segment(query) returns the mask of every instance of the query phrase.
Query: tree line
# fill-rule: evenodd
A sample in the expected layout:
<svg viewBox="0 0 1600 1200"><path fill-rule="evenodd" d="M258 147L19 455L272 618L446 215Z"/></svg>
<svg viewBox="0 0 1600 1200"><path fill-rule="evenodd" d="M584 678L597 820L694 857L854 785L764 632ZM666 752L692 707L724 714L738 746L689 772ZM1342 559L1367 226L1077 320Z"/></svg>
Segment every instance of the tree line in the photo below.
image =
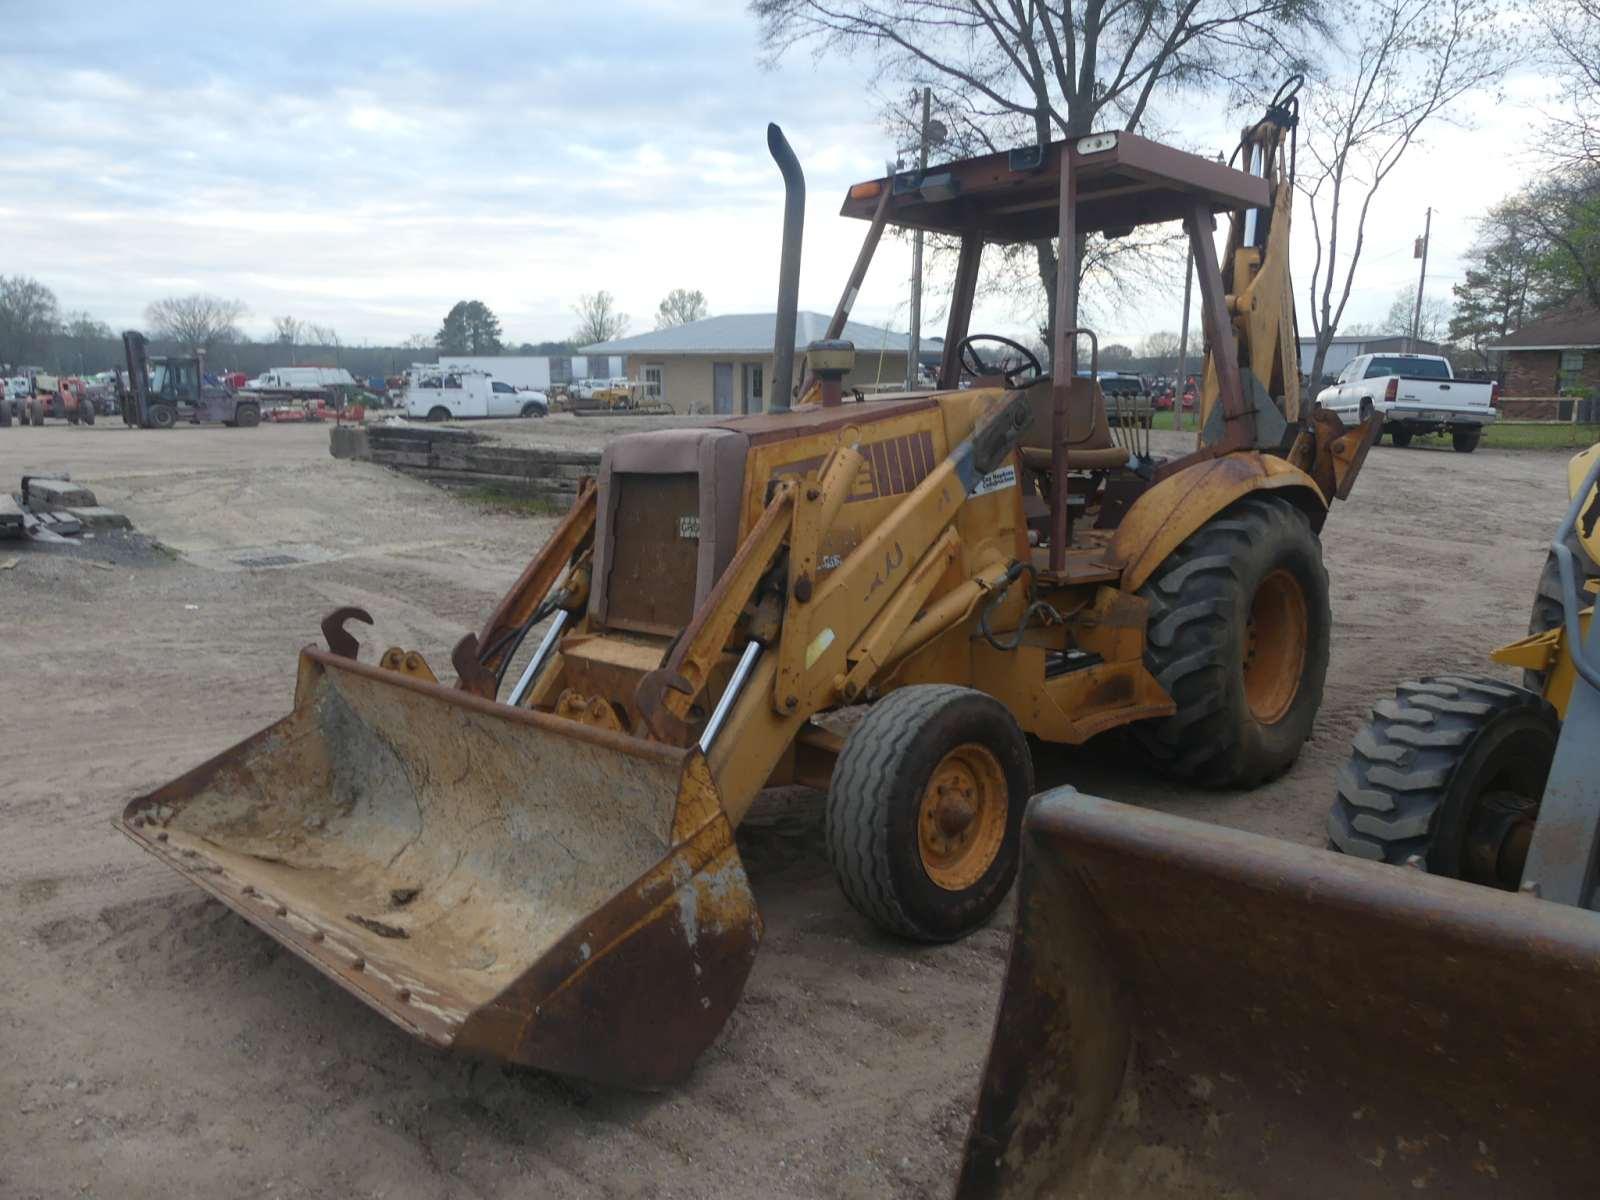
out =
<svg viewBox="0 0 1600 1200"><path fill-rule="evenodd" d="M578 321L569 339L515 344L505 339L499 317L481 300L463 300L452 306L435 334L414 334L394 346L350 345L335 327L284 315L274 316L266 337L250 338L241 327L250 309L241 301L201 293L155 300L145 308L145 332L157 354L191 354L199 349L216 366L254 374L274 366L315 365L342 366L360 375L394 373L417 359L441 354L478 354L573 355L586 345L622 337L631 323L610 292L602 290L581 296L573 309ZM53 291L37 279L20 275L0 275L0 375L33 365L53 372L91 374L122 364L121 334L85 311L63 311ZM660 302L655 322L658 329L702 319L709 313L706 298L700 290L676 288Z"/></svg>

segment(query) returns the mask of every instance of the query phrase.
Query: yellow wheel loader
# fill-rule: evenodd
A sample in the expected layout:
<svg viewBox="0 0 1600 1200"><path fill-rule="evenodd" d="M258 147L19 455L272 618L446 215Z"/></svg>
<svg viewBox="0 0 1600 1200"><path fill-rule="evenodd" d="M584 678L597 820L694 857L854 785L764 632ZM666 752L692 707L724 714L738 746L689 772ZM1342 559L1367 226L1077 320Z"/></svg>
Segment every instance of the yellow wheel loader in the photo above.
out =
<svg viewBox="0 0 1600 1200"><path fill-rule="evenodd" d="M363 662L344 609L323 620L326 649L304 649L290 715L127 808L120 824L132 838L407 1030L435 1045L613 1083L658 1088L683 1076L737 1003L762 927L732 833L763 788L795 782L828 789L826 842L846 896L869 920L910 939L956 939L988 918L1012 884L1032 774L1026 735L1065 745L1131 726L1155 767L1212 785L1253 785L1286 769L1313 725L1328 655L1328 591L1317 536L1332 501L1347 494L1376 431L1301 406L1288 269L1293 101L1287 95L1244 135L1238 168L1113 131L856 184L842 210L869 225L827 337L811 345L796 387L795 329L804 184L799 164L775 125L768 139L787 191L771 412L611 440L593 481L481 628L454 647L452 683L401 646ZM1200 436L1194 451L1164 462L1116 440L1098 386L1095 336L1073 325L1080 237L1181 220L1194 248L1209 356ZM950 234L961 247L937 389L846 401L853 347L836 340L887 225ZM1002 369L969 324L984 246L1055 237L1063 248L1051 373L1031 355ZM847 736L819 717L868 705ZM1212 241L1215 215L1229 219L1225 254Z"/></svg>
<svg viewBox="0 0 1600 1200"><path fill-rule="evenodd" d="M1534 634L1492 655L1533 674L1538 693L1485 677L1439 676L1401 685L1356 736L1327 824L1336 854L1111 803L1063 789L1036 798L1025 819L1017 922L1002 1003L956 1190L958 1198L1089 1197L1574 1197L1594 1194L1600 1159L1590 1117L1600 1013L1600 630L1591 624L1594 564L1600 545L1600 446L1572 460L1572 503L1535 602Z"/></svg>

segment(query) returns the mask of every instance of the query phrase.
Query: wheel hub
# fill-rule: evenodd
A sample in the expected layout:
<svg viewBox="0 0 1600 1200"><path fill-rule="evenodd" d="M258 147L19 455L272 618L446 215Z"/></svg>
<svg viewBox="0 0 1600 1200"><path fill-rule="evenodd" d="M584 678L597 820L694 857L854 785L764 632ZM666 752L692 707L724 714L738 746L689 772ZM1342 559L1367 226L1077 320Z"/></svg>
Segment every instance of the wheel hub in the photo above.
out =
<svg viewBox="0 0 1600 1200"><path fill-rule="evenodd" d="M1303 586L1289 570L1280 568L1263 577L1252 599L1241 643L1241 664L1247 705L1257 720L1266 725L1276 724L1287 714L1297 695L1306 660L1309 627L1308 606Z"/></svg>
<svg viewBox="0 0 1600 1200"><path fill-rule="evenodd" d="M948 890L961 891L981 880L998 853L1005 834L1008 794L1005 774L993 752L975 743L958 747L943 758L931 774L923 792L918 815L918 848L924 869L935 884Z"/></svg>

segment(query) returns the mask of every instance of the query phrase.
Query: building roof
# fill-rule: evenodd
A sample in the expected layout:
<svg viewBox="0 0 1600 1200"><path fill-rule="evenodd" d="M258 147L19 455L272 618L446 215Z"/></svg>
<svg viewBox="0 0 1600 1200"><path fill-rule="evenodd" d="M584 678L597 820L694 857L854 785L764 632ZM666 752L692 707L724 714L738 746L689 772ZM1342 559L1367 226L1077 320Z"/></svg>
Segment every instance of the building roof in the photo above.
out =
<svg viewBox="0 0 1600 1200"><path fill-rule="evenodd" d="M776 313L755 313L716 316L677 326L581 347L580 354L637 355L769 354L773 351ZM908 349L910 335L848 320L841 336L853 342L860 353L884 351L905 354ZM798 351L825 336L830 317L818 313L802 311L797 314L795 347ZM925 335L919 340L921 354L942 350L942 339Z"/></svg>
<svg viewBox="0 0 1600 1200"><path fill-rule="evenodd" d="M1512 351L1593 348L1600 348L1600 312L1582 302L1574 302L1566 307L1529 323L1486 349Z"/></svg>

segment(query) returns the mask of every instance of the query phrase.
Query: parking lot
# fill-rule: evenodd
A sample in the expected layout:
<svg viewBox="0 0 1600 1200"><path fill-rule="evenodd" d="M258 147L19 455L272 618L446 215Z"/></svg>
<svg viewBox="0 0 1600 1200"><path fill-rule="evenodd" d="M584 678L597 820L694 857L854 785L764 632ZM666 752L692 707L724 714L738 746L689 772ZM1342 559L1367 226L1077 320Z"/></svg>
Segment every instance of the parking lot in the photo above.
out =
<svg viewBox="0 0 1600 1200"><path fill-rule="evenodd" d="M125 800L183 772L289 710L298 646L316 640L319 617L339 604L363 605L377 620L372 642L419 649L440 669L453 642L479 623L554 522L489 510L380 467L328 457L326 425L137 432L105 420L95 426L0 430L0 479L9 490L26 468L64 468L131 519L140 537L100 536L74 549L0 543L0 650L0 809L6 816L0 846L0 1061L0 1196L99 1197L899 1196L944 1195L960 1148L1004 969L1009 915L954 946L909 946L879 935L838 893L822 850L820 797L795 791L765 798L739 835L768 932L740 1007L685 1087L650 1097L444 1057L423 1047L125 841L110 825ZM1522 634L1543 551L1566 503L1565 453L1382 447L1373 449L1351 502L1337 506L1323 534L1335 622L1331 666L1316 734L1289 775L1253 793L1207 793L1173 786L1148 775L1119 738L1042 761L1040 779L1317 846L1334 773L1367 706L1401 678L1442 670L1497 673L1485 651ZM500 426L514 440L592 448L624 425L561 416ZM1158 431L1158 449L1188 440Z"/></svg>

